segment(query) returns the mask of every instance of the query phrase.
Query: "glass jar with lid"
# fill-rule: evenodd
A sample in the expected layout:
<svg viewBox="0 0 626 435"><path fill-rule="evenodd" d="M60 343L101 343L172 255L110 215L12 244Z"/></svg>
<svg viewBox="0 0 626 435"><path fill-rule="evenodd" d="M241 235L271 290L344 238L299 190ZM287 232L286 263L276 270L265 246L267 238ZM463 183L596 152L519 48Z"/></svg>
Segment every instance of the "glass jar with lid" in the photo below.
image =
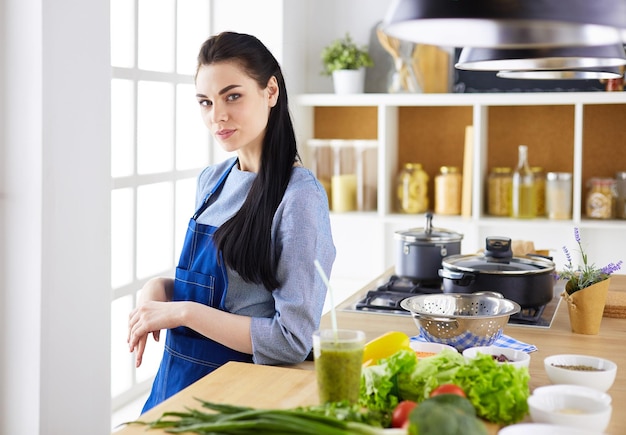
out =
<svg viewBox="0 0 626 435"><path fill-rule="evenodd" d="M546 175L546 189L545 202L547 215L549 219L570 219L572 211L572 174L563 172L548 172Z"/></svg>
<svg viewBox="0 0 626 435"><path fill-rule="evenodd" d="M435 213L445 215L457 215L461 214L461 200L462 176L458 167L452 166L440 166L440 172L435 178L434 182L435 204Z"/></svg>
<svg viewBox="0 0 626 435"><path fill-rule="evenodd" d="M429 176L423 169L421 163L406 163L400 172L397 178L397 210L402 213L422 213L428 210L429 203L428 198L428 184Z"/></svg>
<svg viewBox="0 0 626 435"><path fill-rule="evenodd" d="M494 216L510 216L511 212L512 178L512 168L508 167L493 167L488 179L488 199L487 214Z"/></svg>
<svg viewBox="0 0 626 435"><path fill-rule="evenodd" d="M611 178L594 178L596 177L590 179L588 185L589 187L586 199L586 214L588 218L599 219L611 219L615 217L615 207L617 196L616 187L615 189L616 181Z"/></svg>

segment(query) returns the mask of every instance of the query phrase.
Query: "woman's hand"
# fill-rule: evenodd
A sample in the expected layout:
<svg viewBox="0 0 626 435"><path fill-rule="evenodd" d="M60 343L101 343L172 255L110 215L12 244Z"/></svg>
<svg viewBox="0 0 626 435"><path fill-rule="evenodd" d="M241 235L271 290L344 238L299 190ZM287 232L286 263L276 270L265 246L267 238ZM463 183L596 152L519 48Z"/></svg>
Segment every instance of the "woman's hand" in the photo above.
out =
<svg viewBox="0 0 626 435"><path fill-rule="evenodd" d="M151 332L155 341L159 341L161 329L168 327L162 326L163 322L168 323L166 316L168 311L158 307L161 305L171 305L166 301L169 301L172 293L173 285L173 280L168 278L155 278L150 280L145 284L140 293L137 307L129 314L129 325L127 341L129 345L130 352L136 351L136 367L140 367L148 336Z"/></svg>

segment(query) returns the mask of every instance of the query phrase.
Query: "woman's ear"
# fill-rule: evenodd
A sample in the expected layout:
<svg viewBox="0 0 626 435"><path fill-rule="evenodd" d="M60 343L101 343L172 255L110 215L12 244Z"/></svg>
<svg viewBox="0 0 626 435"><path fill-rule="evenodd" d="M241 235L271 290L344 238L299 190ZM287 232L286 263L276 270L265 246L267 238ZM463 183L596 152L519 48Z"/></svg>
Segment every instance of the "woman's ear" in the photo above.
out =
<svg viewBox="0 0 626 435"><path fill-rule="evenodd" d="M272 76L268 82L267 88L268 94L269 103L270 107L274 107L277 103L279 94L279 89L276 77Z"/></svg>

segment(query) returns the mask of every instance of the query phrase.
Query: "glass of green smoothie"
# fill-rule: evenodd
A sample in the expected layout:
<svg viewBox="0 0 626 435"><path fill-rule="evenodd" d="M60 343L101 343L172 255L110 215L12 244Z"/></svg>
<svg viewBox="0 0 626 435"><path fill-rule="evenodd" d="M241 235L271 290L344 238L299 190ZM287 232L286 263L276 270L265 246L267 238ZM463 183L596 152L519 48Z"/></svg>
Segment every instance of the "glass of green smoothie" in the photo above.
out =
<svg viewBox="0 0 626 435"><path fill-rule="evenodd" d="M316 330L313 335L313 348L320 403L346 401L357 404L359 396L362 361L365 342L365 333L359 330L333 329Z"/></svg>

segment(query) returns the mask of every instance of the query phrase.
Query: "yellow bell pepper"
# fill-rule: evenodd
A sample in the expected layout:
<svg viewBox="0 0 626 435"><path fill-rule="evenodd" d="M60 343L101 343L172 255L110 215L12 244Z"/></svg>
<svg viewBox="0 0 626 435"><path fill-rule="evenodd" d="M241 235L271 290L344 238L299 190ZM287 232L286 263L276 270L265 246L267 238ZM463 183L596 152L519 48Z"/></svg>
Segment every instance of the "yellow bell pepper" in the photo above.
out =
<svg viewBox="0 0 626 435"><path fill-rule="evenodd" d="M365 344L363 358L363 364L367 366L377 364L378 360L388 357L402 349L406 349L410 350L410 339L408 335L402 332L396 331L390 331L376 338Z"/></svg>

